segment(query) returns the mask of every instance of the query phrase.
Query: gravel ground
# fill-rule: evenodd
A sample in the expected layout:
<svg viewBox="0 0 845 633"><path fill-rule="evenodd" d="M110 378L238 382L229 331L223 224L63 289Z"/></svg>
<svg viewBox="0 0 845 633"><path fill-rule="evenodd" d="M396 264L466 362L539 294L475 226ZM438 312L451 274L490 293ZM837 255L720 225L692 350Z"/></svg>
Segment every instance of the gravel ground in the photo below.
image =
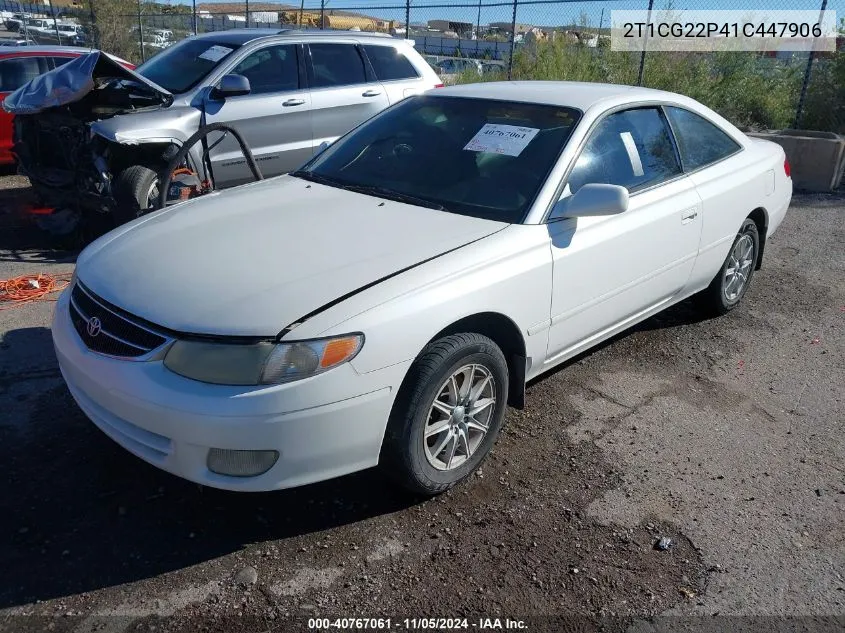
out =
<svg viewBox="0 0 845 633"><path fill-rule="evenodd" d="M768 633L781 621L749 618L803 616L819 630L845 629L845 434L845 195L799 195L740 308L724 318L703 321L684 303L530 385L525 412L510 411L500 442L478 476L435 500L413 500L387 486L375 471L295 490L262 494L236 494L202 488L167 475L129 455L88 423L65 390L53 357L48 327L52 305L44 302L0 313L0 465L4 480L0 534L0 630L110 631L167 630L254 631L307 629L307 617L466 618L469 628L480 628L479 617L526 619L530 631L655 630L668 621L673 629L728 630L727 622L756 623ZM55 273L72 271L73 253L51 252L15 209L28 193L18 178L0 178L0 279L40 270Z"/></svg>

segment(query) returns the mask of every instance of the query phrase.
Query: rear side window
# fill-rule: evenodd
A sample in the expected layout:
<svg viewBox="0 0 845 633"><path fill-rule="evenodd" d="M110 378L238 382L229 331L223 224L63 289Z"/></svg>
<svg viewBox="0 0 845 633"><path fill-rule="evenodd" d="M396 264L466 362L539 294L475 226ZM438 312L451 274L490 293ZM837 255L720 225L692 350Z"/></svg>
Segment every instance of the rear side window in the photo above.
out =
<svg viewBox="0 0 845 633"><path fill-rule="evenodd" d="M364 50L372 65L378 79L384 81L406 79L419 77L417 70L404 54L399 50L392 46L365 45Z"/></svg>
<svg viewBox="0 0 845 633"><path fill-rule="evenodd" d="M42 73L41 66L44 62L36 57L20 57L0 60L0 92L10 92L16 90Z"/></svg>
<svg viewBox="0 0 845 633"><path fill-rule="evenodd" d="M318 43L309 45L310 49L314 74L314 87L334 87L367 83L363 60L356 46L351 44L344 44Z"/></svg>
<svg viewBox="0 0 845 633"><path fill-rule="evenodd" d="M726 133L715 125L699 115L684 109L675 107L667 107L666 111L676 137L683 164L686 171L694 170L716 162L738 151L742 147Z"/></svg>
<svg viewBox="0 0 845 633"><path fill-rule="evenodd" d="M53 68L57 68L71 61L75 57L57 56L48 58L51 60Z"/></svg>
<svg viewBox="0 0 845 633"><path fill-rule="evenodd" d="M604 118L593 132L571 173L568 181L571 193L575 193L583 184L598 183L620 185L632 192L659 184L681 173L681 168L678 162L666 121L657 108L639 108L616 113Z"/></svg>
<svg viewBox="0 0 845 633"><path fill-rule="evenodd" d="M258 94L294 90L299 89L299 82L296 46L292 45L283 45L264 48L250 54L230 72L245 76L250 82L251 94Z"/></svg>

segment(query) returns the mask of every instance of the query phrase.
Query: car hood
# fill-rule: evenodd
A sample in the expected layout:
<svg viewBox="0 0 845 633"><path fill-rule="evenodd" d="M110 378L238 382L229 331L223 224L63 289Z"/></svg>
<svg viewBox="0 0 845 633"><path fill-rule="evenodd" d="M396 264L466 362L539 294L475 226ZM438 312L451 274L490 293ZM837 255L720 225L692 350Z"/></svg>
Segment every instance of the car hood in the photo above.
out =
<svg viewBox="0 0 845 633"><path fill-rule="evenodd" d="M172 103L173 95L163 88L124 66L100 51L94 50L33 79L16 90L4 100L3 107L7 112L18 115L36 114L53 107L66 105L79 101L103 83L121 81L130 86L139 86L146 92L151 92L157 99L160 104L166 106Z"/></svg>
<svg viewBox="0 0 845 633"><path fill-rule="evenodd" d="M77 262L77 277L93 292L114 305L162 327L185 333L232 336L273 336L297 320L375 282L501 230L506 224L404 204L309 182L288 175L201 197L146 216L99 238L83 251Z"/></svg>

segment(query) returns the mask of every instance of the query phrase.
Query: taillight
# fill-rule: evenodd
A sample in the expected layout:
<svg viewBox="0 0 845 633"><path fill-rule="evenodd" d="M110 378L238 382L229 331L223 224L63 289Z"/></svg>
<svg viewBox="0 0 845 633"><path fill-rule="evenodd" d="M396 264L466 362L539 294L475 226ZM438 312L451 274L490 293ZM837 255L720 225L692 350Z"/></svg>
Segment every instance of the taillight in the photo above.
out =
<svg viewBox="0 0 845 633"><path fill-rule="evenodd" d="M787 178L791 178L791 168L788 159L784 159L784 171Z"/></svg>
<svg viewBox="0 0 845 633"><path fill-rule="evenodd" d="M434 88L443 88L445 87L443 83L437 83L439 84L435 84Z"/></svg>

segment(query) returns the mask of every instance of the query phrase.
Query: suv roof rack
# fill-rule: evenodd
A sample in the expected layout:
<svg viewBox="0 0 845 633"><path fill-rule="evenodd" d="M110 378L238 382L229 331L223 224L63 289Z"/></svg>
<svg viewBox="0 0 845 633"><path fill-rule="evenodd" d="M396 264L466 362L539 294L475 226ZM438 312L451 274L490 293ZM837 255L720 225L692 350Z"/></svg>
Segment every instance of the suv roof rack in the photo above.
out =
<svg viewBox="0 0 845 633"><path fill-rule="evenodd" d="M354 31L346 29L326 29L306 28L302 29L293 27L291 28L283 28L277 31L278 35L296 34L319 35L329 36L346 34L350 33L354 33L358 36L372 37L393 38L393 36L388 33L365 31Z"/></svg>

